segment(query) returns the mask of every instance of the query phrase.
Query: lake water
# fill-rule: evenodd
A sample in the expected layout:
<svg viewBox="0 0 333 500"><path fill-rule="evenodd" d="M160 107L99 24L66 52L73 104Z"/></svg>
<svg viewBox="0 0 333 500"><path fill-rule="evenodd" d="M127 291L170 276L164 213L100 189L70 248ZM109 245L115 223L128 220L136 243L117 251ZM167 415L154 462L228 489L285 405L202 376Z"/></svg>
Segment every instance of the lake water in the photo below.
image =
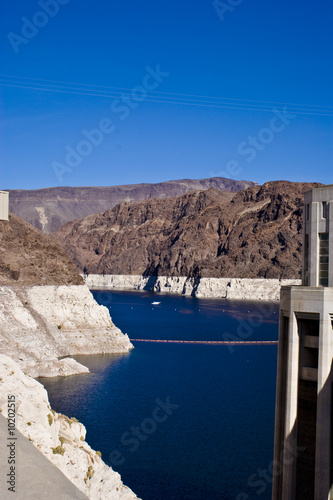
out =
<svg viewBox="0 0 333 500"><path fill-rule="evenodd" d="M125 355L77 356L77 360L90 368L92 374L41 380L47 389L52 407L59 412L78 418L87 427L87 441L93 448L102 452L103 459L121 474L123 480L142 500L220 500L271 499L271 464L273 456L274 420L277 345L224 346L135 342L135 349ZM109 307L114 323L132 338L199 340L278 340L278 306L267 303L188 298L172 295L158 295L147 292L93 292L97 301ZM160 305L152 305L152 301L160 301Z"/></svg>

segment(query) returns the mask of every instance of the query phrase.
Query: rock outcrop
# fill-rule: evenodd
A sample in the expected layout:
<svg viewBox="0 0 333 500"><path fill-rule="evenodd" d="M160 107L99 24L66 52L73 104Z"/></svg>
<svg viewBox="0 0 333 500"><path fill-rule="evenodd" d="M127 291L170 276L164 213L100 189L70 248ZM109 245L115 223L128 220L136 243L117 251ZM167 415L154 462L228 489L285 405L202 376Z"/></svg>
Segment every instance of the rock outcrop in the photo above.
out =
<svg viewBox="0 0 333 500"><path fill-rule="evenodd" d="M171 293L200 298L222 298L238 300L250 300L279 301L281 286L300 285L300 280L257 279L221 278L197 278L156 276L148 277L136 275L89 275L85 277L85 282L91 290L141 290L152 291L162 293Z"/></svg>
<svg viewBox="0 0 333 500"><path fill-rule="evenodd" d="M303 192L319 185L281 181L267 183L262 186L253 186L236 194L230 200L230 194L213 189L192 192L179 197L164 199L154 199L132 203L121 203L112 209L98 215L93 215L67 224L54 233L54 237L80 269L89 274L163 276L230 278L300 279L301 270L302 220Z"/></svg>
<svg viewBox="0 0 333 500"><path fill-rule="evenodd" d="M66 223L75 219L98 213L112 208L123 201L130 202L155 198L165 198L179 196L193 190L205 190L213 187L218 190L236 192L255 184L249 181L238 181L217 177L212 178L195 180L187 179L163 182L154 184L137 184L103 187L59 187L34 190L10 190L10 211L24 219L36 227L48 233L54 231Z"/></svg>
<svg viewBox="0 0 333 500"><path fill-rule="evenodd" d="M16 428L35 445L38 450L49 460L81 491L91 500L133 500L138 498L128 487L123 485L120 475L104 463L99 453L93 450L85 440L86 434L85 427L74 418L69 418L51 409L46 391L41 384L23 373L18 364L7 356L0 354L0 410L4 416L8 418L8 396L14 396L16 409L15 420Z"/></svg>
<svg viewBox="0 0 333 500"><path fill-rule="evenodd" d="M112 322L107 308L97 304L87 286L38 286L28 287L16 285L12 287L0 287L0 353L6 354L19 363L25 373L35 377L42 376L70 375L76 373L85 373L89 370L68 356L83 354L118 353L128 351L133 347L127 335L123 334Z"/></svg>

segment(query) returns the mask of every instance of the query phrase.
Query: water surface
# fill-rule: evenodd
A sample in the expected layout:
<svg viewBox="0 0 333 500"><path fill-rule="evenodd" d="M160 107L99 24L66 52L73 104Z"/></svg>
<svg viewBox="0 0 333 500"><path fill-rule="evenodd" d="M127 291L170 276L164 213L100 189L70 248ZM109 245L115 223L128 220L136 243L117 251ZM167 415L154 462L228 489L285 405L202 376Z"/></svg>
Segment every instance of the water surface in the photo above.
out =
<svg viewBox="0 0 333 500"><path fill-rule="evenodd" d="M80 356L75 358L90 368L92 374L42 380L48 391L51 403L56 410L79 419L87 427L87 440L93 448L102 452L103 459L122 475L123 481L144 500L197 500L202 499L221 500L254 498L269 499L271 495L270 473L263 473L272 462L277 346L238 346L234 347L207 345L144 343L136 342L134 351L124 355ZM171 295L158 295L147 292L93 292L97 301L107 306L116 325L133 338L200 340L278 340L278 306L264 303L189 298ZM152 305L152 301L161 301L160 305Z"/></svg>

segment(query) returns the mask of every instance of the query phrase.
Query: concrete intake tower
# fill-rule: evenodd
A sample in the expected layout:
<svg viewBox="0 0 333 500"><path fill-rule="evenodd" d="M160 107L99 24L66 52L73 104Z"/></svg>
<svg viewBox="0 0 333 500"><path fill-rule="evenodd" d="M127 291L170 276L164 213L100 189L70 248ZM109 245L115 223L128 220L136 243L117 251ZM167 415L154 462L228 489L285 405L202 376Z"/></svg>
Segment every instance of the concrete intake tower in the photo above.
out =
<svg viewBox="0 0 333 500"><path fill-rule="evenodd" d="M279 337L275 426L273 486L272 500L327 500L333 480L333 403L332 392L333 328L333 185L311 190L305 193L303 218L304 222L303 239L302 285L282 287L280 300Z"/></svg>

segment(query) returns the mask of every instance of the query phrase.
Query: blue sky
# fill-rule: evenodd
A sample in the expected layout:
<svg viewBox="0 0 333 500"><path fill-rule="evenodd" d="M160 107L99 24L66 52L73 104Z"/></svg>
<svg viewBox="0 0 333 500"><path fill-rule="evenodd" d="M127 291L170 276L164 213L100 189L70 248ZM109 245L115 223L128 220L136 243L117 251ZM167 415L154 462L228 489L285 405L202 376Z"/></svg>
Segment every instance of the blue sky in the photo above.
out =
<svg viewBox="0 0 333 500"><path fill-rule="evenodd" d="M175 179L220 176L263 182L280 179L332 183L333 145L333 31L333 9L331 1L231 0L216 2L200 0L183 0L132 2L128 0L95 2L84 0L17 0L13 2L2 2L0 7L1 103L0 187L30 189L61 185L79 186L153 182Z"/></svg>

